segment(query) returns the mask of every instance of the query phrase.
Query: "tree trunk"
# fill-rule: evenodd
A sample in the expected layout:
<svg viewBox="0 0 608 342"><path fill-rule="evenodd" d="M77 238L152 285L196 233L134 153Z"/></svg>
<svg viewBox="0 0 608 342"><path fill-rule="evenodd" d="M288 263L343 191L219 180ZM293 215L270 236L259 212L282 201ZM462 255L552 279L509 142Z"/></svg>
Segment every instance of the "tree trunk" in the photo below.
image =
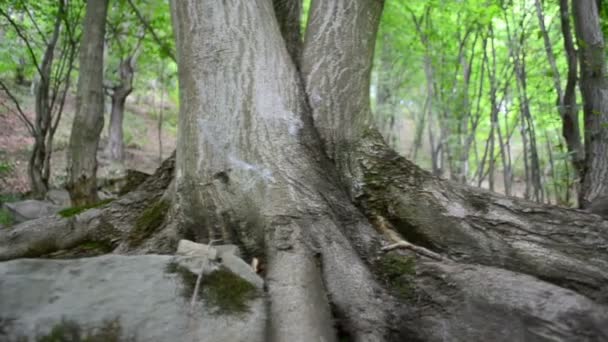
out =
<svg viewBox="0 0 608 342"><path fill-rule="evenodd" d="M128 96L132 91L133 78L134 74L134 56L129 56L121 61L120 66L120 80L119 84L113 87L111 95L112 102L111 107L111 112L109 130L109 137L107 150L111 160L118 162L123 162L124 158L124 150L123 127L124 112L126 100Z"/></svg>
<svg viewBox="0 0 608 342"><path fill-rule="evenodd" d="M43 198L49 188L50 158L52 151L50 144L54 135L53 122L53 109L51 103L51 98L56 94L51 94L51 80L53 63L55 58L55 49L58 42L62 24L63 16L65 12L64 3L60 1L58 7L58 14L55 20L53 31L47 43L43 58L38 68L38 74L40 79L35 90L35 106L36 118L34 124L34 146L29 160L28 171L32 191L35 198ZM53 88L53 92L58 91Z"/></svg>
<svg viewBox="0 0 608 342"><path fill-rule="evenodd" d="M581 191L579 197L579 204L584 208L589 207L595 199L599 199L608 195L608 76L605 58L605 43L600 24L599 14L596 1L592 0L572 1L574 19L580 57L580 85L584 106L585 142L585 164Z"/></svg>
<svg viewBox="0 0 608 342"><path fill-rule="evenodd" d="M96 157L100 134L103 124L104 95L103 90L103 59L105 24L109 0L88 0L84 23L80 55L80 71L79 75L75 115L72 127L68 156L68 167L69 177L67 186L73 205L91 204L97 202L97 183L96 179L97 163Z"/></svg>
<svg viewBox="0 0 608 342"><path fill-rule="evenodd" d="M390 150L377 131L367 125L371 118L368 89L375 37L383 2L375 0L313 1L300 74L288 53L270 0L242 1L174 0L171 4L179 67L180 110L178 142L174 178L170 160L140 188L104 208L89 211L70 219L47 218L0 231L0 260L33 254L42 245L43 255L69 239L117 239L116 253L171 252L180 237L205 242L218 239L242 246L245 257L262 259L269 302L268 341L565 341L602 341L607 339L608 301L608 222L585 212L544 206L440 180ZM164 208L155 225L141 227L141 219L150 206ZM169 210L163 203L171 198L174 204Z"/></svg>
<svg viewBox="0 0 608 342"><path fill-rule="evenodd" d="M566 143L568 152L576 173L576 178L581 177L584 158L584 152L581 140L578 118L578 109L576 103L577 61L576 51L574 46L570 22L570 14L568 0L560 0L560 12L562 36L564 43L565 54L567 59L567 78L565 90L561 87L561 76L557 64L552 44L545 23L545 19L543 6L540 0L535 0L535 5L545 48L551 71L553 78L554 88L557 95L556 103L562 122L562 135Z"/></svg>

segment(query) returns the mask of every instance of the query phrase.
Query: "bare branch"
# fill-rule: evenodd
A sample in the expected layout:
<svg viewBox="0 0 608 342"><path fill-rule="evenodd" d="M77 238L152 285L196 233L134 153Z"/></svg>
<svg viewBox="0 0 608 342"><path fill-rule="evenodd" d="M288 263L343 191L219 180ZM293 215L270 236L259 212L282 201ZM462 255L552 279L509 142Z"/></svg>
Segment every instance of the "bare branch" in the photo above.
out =
<svg viewBox="0 0 608 342"><path fill-rule="evenodd" d="M12 113L13 112L23 121L31 135L34 136L35 134L35 129L32 122L28 119L21 107L19 101L3 82L0 79L0 87L8 96L14 104L17 109L16 111L11 109ZM6 108L10 108L9 107L5 105Z"/></svg>

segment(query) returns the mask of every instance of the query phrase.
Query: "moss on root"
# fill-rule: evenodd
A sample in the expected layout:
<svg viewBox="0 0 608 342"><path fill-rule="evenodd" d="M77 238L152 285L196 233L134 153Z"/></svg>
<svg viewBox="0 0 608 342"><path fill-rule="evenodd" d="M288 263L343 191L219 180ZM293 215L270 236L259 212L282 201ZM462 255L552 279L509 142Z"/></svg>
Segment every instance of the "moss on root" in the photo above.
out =
<svg viewBox="0 0 608 342"><path fill-rule="evenodd" d="M161 199L147 207L136 220L135 224L128 237L129 245L134 246L139 244L153 233L162 225L167 214L170 206L169 202Z"/></svg>
<svg viewBox="0 0 608 342"><path fill-rule="evenodd" d="M57 250L57 244L51 240L41 240L36 243L31 245L28 250L24 253L24 257L32 258L41 257L55 259L65 259L98 256L109 253L115 248L110 241L94 241L88 240L81 243L76 246L67 249Z"/></svg>
<svg viewBox="0 0 608 342"><path fill-rule="evenodd" d="M58 212L59 215L65 218L72 217L77 215L87 210L94 208L98 208L106 205L113 201L113 199L106 199L93 204L80 206L70 207L62 210Z"/></svg>
<svg viewBox="0 0 608 342"><path fill-rule="evenodd" d="M114 248L113 244L109 241L93 241L89 240L79 244L79 245L65 250L61 250L44 256L46 257L56 259L66 259L75 258L90 257L102 255L112 252Z"/></svg>
<svg viewBox="0 0 608 342"><path fill-rule="evenodd" d="M407 257L394 252L389 252L380 258L377 265L383 279L394 293L399 297L405 299L411 298L415 287L412 284L412 278L415 274L415 259L412 257Z"/></svg>
<svg viewBox="0 0 608 342"><path fill-rule="evenodd" d="M82 342L120 342L135 341L134 337L124 337L121 325L118 319L113 320L104 321L100 327L92 329L86 329L82 327L76 322L68 320L62 320L60 323L56 324L48 334L40 336L36 338L36 342L61 342L65 341Z"/></svg>
<svg viewBox="0 0 608 342"><path fill-rule="evenodd" d="M216 314L241 314L249 311L249 302L259 296L257 288L253 285L228 269L224 267L220 267L219 269L203 276L197 295L199 301L204 301ZM175 262L171 262L165 267L165 272L171 274L176 274L180 277L181 283L181 294L184 298L189 300L192 296L196 286L196 282L198 275Z"/></svg>

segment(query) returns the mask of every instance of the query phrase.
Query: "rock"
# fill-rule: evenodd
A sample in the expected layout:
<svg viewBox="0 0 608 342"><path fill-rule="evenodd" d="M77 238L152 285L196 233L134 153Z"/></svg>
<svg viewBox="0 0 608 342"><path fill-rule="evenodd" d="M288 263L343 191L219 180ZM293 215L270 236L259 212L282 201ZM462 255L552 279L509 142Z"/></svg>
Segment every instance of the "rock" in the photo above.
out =
<svg viewBox="0 0 608 342"><path fill-rule="evenodd" d="M15 223L19 223L38 218L55 214L62 208L59 206L47 201L31 200L26 200L24 201L6 203L2 206L10 212L14 219Z"/></svg>
<svg viewBox="0 0 608 342"><path fill-rule="evenodd" d="M263 281L255 272L251 266L239 257L240 253L238 246L229 244L225 245L210 246L205 244L196 243L188 240L180 240L178 246L176 254L183 256L192 256L205 257L211 260L217 260L222 266L226 267L258 287L263 287Z"/></svg>
<svg viewBox="0 0 608 342"><path fill-rule="evenodd" d="M223 245L220 245L214 246L218 251L219 255L222 256L227 254L232 255L236 257L241 258L241 253L239 247L235 245L231 244L227 244Z"/></svg>
<svg viewBox="0 0 608 342"><path fill-rule="evenodd" d="M242 279L258 277L252 270L238 269L245 277L237 276L229 264L222 265L201 257L187 257L156 255L132 256L106 255L92 258L65 260L21 259L0 263L0 341L37 340L49 336L50 332L68 334L75 331L82 341L88 337L92 340L179 341L244 341L261 342L266 340L267 318L267 305L261 287L252 285ZM197 275L188 269L193 266L199 270L201 265L206 267L196 304L192 308L190 303ZM230 295L213 295L218 291L236 291ZM228 286L229 281L237 282L239 286Z"/></svg>
<svg viewBox="0 0 608 342"><path fill-rule="evenodd" d="M70 196L68 191L64 189L52 189L47 192L46 197L50 202L56 205L63 207L68 207L71 205L71 201Z"/></svg>
<svg viewBox="0 0 608 342"><path fill-rule="evenodd" d="M186 256L206 256L212 259L216 259L216 257L228 254L238 257L241 257L240 249L235 245L231 244L219 245L214 245L211 247L205 244L197 243L187 240L183 239L179 241L177 250L176 254Z"/></svg>
<svg viewBox="0 0 608 342"><path fill-rule="evenodd" d="M191 241L183 239L179 241L177 250L176 254L183 256L196 256L205 257L211 260L216 260L218 255L217 250L209 245L196 243Z"/></svg>

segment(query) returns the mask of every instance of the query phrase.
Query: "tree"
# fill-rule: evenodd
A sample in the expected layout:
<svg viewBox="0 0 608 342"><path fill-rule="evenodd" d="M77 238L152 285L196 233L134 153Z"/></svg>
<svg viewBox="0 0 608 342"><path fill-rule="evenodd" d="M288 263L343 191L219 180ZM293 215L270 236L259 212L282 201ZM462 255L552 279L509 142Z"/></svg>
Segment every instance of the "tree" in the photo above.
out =
<svg viewBox="0 0 608 342"><path fill-rule="evenodd" d="M179 237L205 242L218 239L239 244L248 256L263 259L269 302L269 341L335 341L339 338L357 341L442 341L448 339L467 341L558 340L567 341L598 341L606 338L608 263L606 221L583 212L547 206L498 195L440 180L391 150L371 124L369 87L375 38L384 2L376 0L312 1L298 70L288 51L271 1L172 0L171 5L179 68L180 106L180 131L175 159L171 158L138 189L105 207L88 211L72 219L48 218L0 231L0 259L43 254L56 248L67 248L85 240L112 241L116 253L172 252ZM140 217L155 212L154 224L141 226Z"/></svg>
<svg viewBox="0 0 608 342"><path fill-rule="evenodd" d="M581 191L579 198L579 204L584 208L589 207L594 200L608 196L608 145L608 76L605 58L605 45L603 33L601 29L597 2L593 0L572 1L573 14L575 23L575 28L580 56L579 60L580 66L580 86L583 99L584 109L585 144L585 160Z"/></svg>
<svg viewBox="0 0 608 342"><path fill-rule="evenodd" d="M49 188L49 182L51 167L51 157L53 149L53 140L61 118L67 94L70 87L71 75L74 68L74 63L78 50L78 43L79 31L76 27L76 23L80 20L81 7L70 1L60 0L30 8L22 2L14 7L21 12L26 13L31 22L33 34L13 19L11 13L0 10L0 15L7 20L19 40L25 45L30 61L35 70L36 80L33 84L35 99L35 120L30 120L23 109L18 98L10 90L8 85L0 81L0 88L7 94L14 104L15 110L13 110L24 123L34 140L34 144L28 166L28 174L33 195L38 198L43 198ZM35 44L39 40L44 42L44 48L40 52ZM18 67L22 67L21 58Z"/></svg>
<svg viewBox="0 0 608 342"><path fill-rule="evenodd" d="M75 205L91 204L97 202L97 180L96 176L97 166L96 156L99 142L100 133L103 126L104 95L103 86L103 62L104 40L108 0L88 0L86 9L80 55L80 70L78 84L76 110L71 133L68 156L69 164L68 168L69 178L67 187L70 193L71 201Z"/></svg>
<svg viewBox="0 0 608 342"><path fill-rule="evenodd" d="M109 35L107 43L110 47L108 50L114 52L107 64L116 64L115 68L110 68L112 73L108 78L112 79L112 84L106 86L106 91L111 99L111 106L110 123L108 127L108 142L106 148L108 154L111 160L117 162L122 163L124 159L123 123L126 100L133 90L133 83L137 58L139 56L142 42L145 36L144 32L131 32L138 27L132 24L128 15L129 12L124 2L115 2L112 10L112 14L107 24L109 28Z"/></svg>

